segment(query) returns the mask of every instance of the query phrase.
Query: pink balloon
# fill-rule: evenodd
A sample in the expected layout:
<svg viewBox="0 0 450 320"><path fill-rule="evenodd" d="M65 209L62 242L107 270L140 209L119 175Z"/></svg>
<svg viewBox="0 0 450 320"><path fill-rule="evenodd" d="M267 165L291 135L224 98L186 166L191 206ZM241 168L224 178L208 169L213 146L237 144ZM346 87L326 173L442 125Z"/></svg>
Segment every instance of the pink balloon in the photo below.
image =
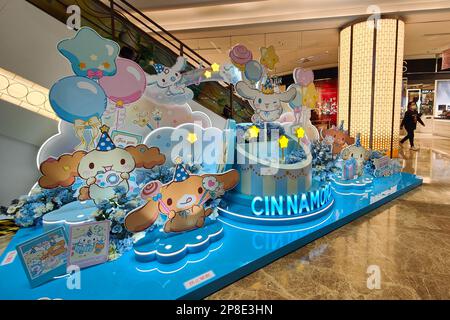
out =
<svg viewBox="0 0 450 320"><path fill-rule="evenodd" d="M132 60L121 58L116 59L117 70L116 74L112 76L105 76L99 79L99 84L105 92L108 98L119 106L137 101L144 93L146 86L146 79L145 74L141 67Z"/></svg>
<svg viewBox="0 0 450 320"><path fill-rule="evenodd" d="M295 70L294 68L293 76L295 83L299 84L302 86L306 86L312 82L314 81L314 74L312 70L300 68L296 68Z"/></svg>

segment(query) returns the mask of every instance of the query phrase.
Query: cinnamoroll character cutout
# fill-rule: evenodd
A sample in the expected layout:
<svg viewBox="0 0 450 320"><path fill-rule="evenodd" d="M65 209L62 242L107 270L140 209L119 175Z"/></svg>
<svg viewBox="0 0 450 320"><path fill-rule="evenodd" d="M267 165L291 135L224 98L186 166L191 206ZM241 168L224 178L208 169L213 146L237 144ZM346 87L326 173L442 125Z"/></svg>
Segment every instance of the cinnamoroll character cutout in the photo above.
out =
<svg viewBox="0 0 450 320"><path fill-rule="evenodd" d="M252 122L256 123L263 122L272 122L278 120L283 112L283 108L280 102L290 102L296 96L296 90L293 86L286 91L281 93L274 93L273 90L267 90L261 91L251 87L250 85L243 81L241 81L236 84L236 92L243 98L248 100L255 111L255 113L252 117Z"/></svg>
<svg viewBox="0 0 450 320"><path fill-rule="evenodd" d="M89 190L89 196L96 202L114 197L115 191L115 187L123 187L126 193L129 189L128 179L130 178L130 173L135 169L135 161L131 154L124 149L116 148L109 137L105 138L103 134L99 144L96 149L87 154L82 158L78 167L78 172L80 177L85 180ZM112 148L108 150L99 145L105 142Z"/></svg>
<svg viewBox="0 0 450 320"><path fill-rule="evenodd" d="M78 199L81 201L91 199L97 204L104 200L114 197L117 187L122 187L127 193L129 189L128 181L131 173L134 169L143 167L147 169L150 169L165 162L165 156L161 154L158 148L153 147L149 148L145 145L129 146L124 149L115 146L108 132L110 128L104 125L101 129L102 134L95 149L89 152L82 151L78 151L72 154L66 154L61 156L57 159L49 158L41 164L40 170L43 175L39 180L39 185L44 188L51 189L61 186L66 187L72 185L75 181L75 177L80 177L86 181L86 186L81 188Z"/></svg>

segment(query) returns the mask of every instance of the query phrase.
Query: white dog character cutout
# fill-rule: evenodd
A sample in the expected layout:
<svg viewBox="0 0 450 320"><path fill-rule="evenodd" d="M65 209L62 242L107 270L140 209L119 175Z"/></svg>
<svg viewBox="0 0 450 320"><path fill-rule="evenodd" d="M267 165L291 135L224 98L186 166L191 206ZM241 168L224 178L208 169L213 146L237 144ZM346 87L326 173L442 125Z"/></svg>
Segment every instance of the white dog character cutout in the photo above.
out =
<svg viewBox="0 0 450 320"><path fill-rule="evenodd" d="M61 187L68 187L74 184L77 177L82 178L85 182L85 186L80 188L78 199L81 201L92 199L96 203L113 198L119 186L127 193L129 189L129 183L130 173L136 168L152 169L154 166L165 164L165 157L157 147L148 147L144 144L140 144L135 146L130 145L125 148L116 147L108 133L109 129L105 124L101 128L102 134L95 149L88 152L84 151L77 151L71 154L64 154L57 158L51 157L41 163L40 168L42 175L38 182L40 187L50 189Z"/></svg>
<svg viewBox="0 0 450 320"><path fill-rule="evenodd" d="M255 113L252 117L252 122L256 123L265 122L272 122L278 120L283 112L283 108L280 102L290 102L296 96L296 91L293 87L286 91L281 93L274 93L272 89L264 88L263 92L252 87L248 84L242 81L241 81L236 84L236 92L243 98L248 100L255 111Z"/></svg>
<svg viewBox="0 0 450 320"><path fill-rule="evenodd" d="M124 149L116 148L108 133L108 128L105 126L101 127L102 134L98 142L97 148L86 154L80 161L78 168L78 172L80 177L85 180L89 190L89 195L95 202L99 202L103 200L112 198L115 194L115 188L122 187L127 193L129 189L128 181L130 174L135 168L135 161L132 155Z"/></svg>

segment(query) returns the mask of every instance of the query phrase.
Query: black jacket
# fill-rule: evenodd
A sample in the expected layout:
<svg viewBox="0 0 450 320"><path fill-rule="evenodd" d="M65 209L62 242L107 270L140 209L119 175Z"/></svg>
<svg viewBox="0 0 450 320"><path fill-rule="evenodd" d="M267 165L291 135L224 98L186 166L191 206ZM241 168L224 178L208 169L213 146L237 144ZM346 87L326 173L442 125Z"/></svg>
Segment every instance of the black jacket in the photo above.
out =
<svg viewBox="0 0 450 320"><path fill-rule="evenodd" d="M424 126L425 126L423 122L420 117L421 115L415 110L411 110L413 111L408 110L405 114L403 119L401 123L401 127L405 127L406 130L415 130L416 128L417 122L419 122Z"/></svg>

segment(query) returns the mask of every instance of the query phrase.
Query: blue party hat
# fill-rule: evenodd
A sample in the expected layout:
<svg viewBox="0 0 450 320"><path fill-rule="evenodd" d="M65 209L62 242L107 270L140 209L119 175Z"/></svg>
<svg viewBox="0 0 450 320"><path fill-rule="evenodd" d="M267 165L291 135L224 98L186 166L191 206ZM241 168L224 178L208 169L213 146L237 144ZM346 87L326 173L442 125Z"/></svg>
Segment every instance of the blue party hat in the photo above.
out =
<svg viewBox="0 0 450 320"><path fill-rule="evenodd" d="M164 65L160 64L153 64L154 69L155 69L158 74L162 73L166 67Z"/></svg>
<svg viewBox="0 0 450 320"><path fill-rule="evenodd" d="M184 167L181 162L179 158L175 161L177 164L173 179L174 182L180 182L184 181L189 177L189 173L188 172Z"/></svg>
<svg viewBox="0 0 450 320"><path fill-rule="evenodd" d="M109 129L109 127L105 125L104 125L100 128L101 134L101 136L98 142L96 150L101 151L109 151L115 149L116 147L113 142L108 133Z"/></svg>
<svg viewBox="0 0 450 320"><path fill-rule="evenodd" d="M339 127L340 132L341 131L344 131L344 120L341 120Z"/></svg>

